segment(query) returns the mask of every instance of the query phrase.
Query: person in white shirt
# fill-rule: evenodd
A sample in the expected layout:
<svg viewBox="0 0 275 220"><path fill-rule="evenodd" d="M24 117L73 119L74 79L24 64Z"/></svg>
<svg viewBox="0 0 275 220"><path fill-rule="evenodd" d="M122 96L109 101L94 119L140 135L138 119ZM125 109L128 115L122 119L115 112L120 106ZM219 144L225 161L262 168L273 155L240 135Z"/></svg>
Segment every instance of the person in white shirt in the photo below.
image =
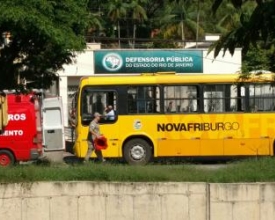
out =
<svg viewBox="0 0 275 220"><path fill-rule="evenodd" d="M112 105L108 105L105 110L106 113L105 114L106 120L115 120L115 113L113 109L113 106Z"/></svg>

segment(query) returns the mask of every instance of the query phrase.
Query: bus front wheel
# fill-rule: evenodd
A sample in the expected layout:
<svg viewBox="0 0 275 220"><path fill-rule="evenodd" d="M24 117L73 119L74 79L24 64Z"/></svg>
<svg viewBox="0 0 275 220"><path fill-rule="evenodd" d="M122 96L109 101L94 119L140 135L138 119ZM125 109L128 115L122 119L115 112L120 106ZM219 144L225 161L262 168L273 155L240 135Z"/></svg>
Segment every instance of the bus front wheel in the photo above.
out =
<svg viewBox="0 0 275 220"><path fill-rule="evenodd" d="M0 166L10 166L14 164L15 160L14 156L13 155L10 151L4 150L0 150Z"/></svg>
<svg viewBox="0 0 275 220"><path fill-rule="evenodd" d="M144 140L139 138L135 138L127 142L124 147L123 152L124 160L125 158L126 162L132 165L143 165L147 164L150 160L152 156L152 148L148 143L148 142Z"/></svg>

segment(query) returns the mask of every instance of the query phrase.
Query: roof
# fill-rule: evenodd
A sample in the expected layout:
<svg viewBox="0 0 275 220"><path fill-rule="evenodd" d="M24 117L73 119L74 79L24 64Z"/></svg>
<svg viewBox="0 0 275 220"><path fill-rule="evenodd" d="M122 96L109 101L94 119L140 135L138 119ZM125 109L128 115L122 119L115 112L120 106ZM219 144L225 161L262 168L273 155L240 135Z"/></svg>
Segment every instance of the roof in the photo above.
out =
<svg viewBox="0 0 275 220"><path fill-rule="evenodd" d="M248 80L240 80L240 74L200 74L187 73L183 74L156 74L134 75L96 75L88 77L83 77L81 80L82 85L126 85L149 84L170 84L174 83L183 84L206 83L229 83L249 81L255 82L264 81L269 82L274 81L274 74L265 74L257 75L253 74Z"/></svg>

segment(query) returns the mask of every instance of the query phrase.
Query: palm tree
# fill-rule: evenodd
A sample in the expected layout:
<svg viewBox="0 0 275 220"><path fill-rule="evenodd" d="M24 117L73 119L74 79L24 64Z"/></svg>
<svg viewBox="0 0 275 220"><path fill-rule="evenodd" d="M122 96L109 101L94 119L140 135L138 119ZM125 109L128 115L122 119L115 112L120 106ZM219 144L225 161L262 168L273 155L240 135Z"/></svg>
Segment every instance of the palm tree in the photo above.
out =
<svg viewBox="0 0 275 220"><path fill-rule="evenodd" d="M135 47L136 29L136 24L139 23L143 22L143 21L147 20L147 15L145 9L140 5L147 2L147 0L131 0L133 1L129 4L129 8L131 11L131 17L134 24L133 27L133 48Z"/></svg>
<svg viewBox="0 0 275 220"><path fill-rule="evenodd" d="M254 0L255 7L251 13L242 11L240 15L240 22L238 26L227 33L221 37L219 41L214 44L210 49L214 51L215 58L221 50L225 53L228 49L230 53L233 54L236 47L241 47L244 49L242 51L244 55L247 52L251 45L256 45L258 41L263 41L267 44L274 45L275 39L275 22L274 18L275 10L275 1ZM231 0L231 1L235 8L241 9L246 1L238 0ZM212 6L213 13L216 13L218 8L219 8L224 0L215 0Z"/></svg>
<svg viewBox="0 0 275 220"><path fill-rule="evenodd" d="M89 24L88 35L93 34L96 32L99 33L103 28L102 22L103 24L102 13L100 12L96 12L94 13L90 12L89 15L88 22Z"/></svg>
<svg viewBox="0 0 275 220"><path fill-rule="evenodd" d="M255 9L255 3L250 1L251 2L248 2L244 3L242 8L235 8L233 4L231 3L227 3L221 6L223 10L221 11L223 11L220 16L218 24L216 26L217 29L220 33L225 34L233 29L235 29L239 27L240 23L240 18L242 13L247 13L251 14L253 9L254 7Z"/></svg>
<svg viewBox="0 0 275 220"><path fill-rule="evenodd" d="M125 4L123 0L110 0L106 5L108 13L108 17L109 17L111 21L117 23L118 36L118 40L119 48L121 47L120 26L120 21L124 19L127 14L128 5L126 2Z"/></svg>
<svg viewBox="0 0 275 220"><path fill-rule="evenodd" d="M196 35L200 35L204 32L202 27L198 23L197 18L198 18L197 14L198 12L196 8L193 8L194 6L190 0L181 0L177 1L174 1L166 6L161 14L160 13L159 21L161 25L161 30L163 34L164 38L181 38L183 45L186 38L186 36L196 38Z"/></svg>

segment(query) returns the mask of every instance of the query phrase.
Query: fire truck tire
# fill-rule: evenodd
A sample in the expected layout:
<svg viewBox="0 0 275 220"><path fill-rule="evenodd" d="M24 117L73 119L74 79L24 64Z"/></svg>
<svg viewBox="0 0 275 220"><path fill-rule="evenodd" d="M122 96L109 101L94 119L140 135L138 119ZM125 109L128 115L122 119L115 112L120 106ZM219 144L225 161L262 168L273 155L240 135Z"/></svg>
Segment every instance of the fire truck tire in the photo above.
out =
<svg viewBox="0 0 275 220"><path fill-rule="evenodd" d="M0 166L10 166L14 164L15 163L15 159L13 154L10 151L6 150L0 150Z"/></svg>
<svg viewBox="0 0 275 220"><path fill-rule="evenodd" d="M136 139L132 139L127 142L126 143L123 149L123 155L124 159L128 164L133 165L144 165L148 163L152 157L152 148L146 140L139 138L134 138Z"/></svg>

